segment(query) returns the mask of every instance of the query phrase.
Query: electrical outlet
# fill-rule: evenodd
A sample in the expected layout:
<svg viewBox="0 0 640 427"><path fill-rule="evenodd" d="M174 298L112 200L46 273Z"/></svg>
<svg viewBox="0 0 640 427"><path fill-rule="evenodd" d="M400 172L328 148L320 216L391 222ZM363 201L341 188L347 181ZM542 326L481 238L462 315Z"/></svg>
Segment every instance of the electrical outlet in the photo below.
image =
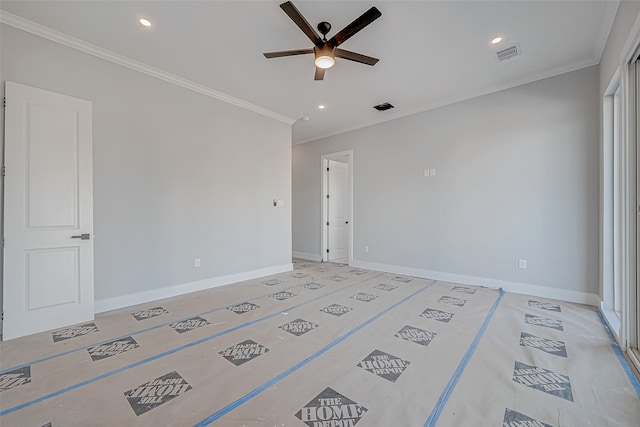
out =
<svg viewBox="0 0 640 427"><path fill-rule="evenodd" d="M521 269L526 269L527 267L527 263L526 259L519 259L518 266Z"/></svg>
<svg viewBox="0 0 640 427"><path fill-rule="evenodd" d="M430 175L432 176L436 176L436 170L435 168L431 168L430 171Z"/></svg>
<svg viewBox="0 0 640 427"><path fill-rule="evenodd" d="M365 253L368 253L369 251L369 246L367 245L365 245L364 248Z"/></svg>
<svg viewBox="0 0 640 427"><path fill-rule="evenodd" d="M429 177L430 175L430 170L428 169L424 169L423 173L424 175L424 177Z"/></svg>
<svg viewBox="0 0 640 427"><path fill-rule="evenodd" d="M194 261L194 266L195 268L199 268L201 265L201 259L199 258L195 258Z"/></svg>

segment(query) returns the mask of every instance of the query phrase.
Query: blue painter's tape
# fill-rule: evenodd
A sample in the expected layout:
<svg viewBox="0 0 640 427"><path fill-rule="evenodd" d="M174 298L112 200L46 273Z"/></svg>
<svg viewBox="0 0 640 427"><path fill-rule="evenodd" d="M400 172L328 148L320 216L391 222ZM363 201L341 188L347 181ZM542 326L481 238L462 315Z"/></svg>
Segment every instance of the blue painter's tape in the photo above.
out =
<svg viewBox="0 0 640 427"><path fill-rule="evenodd" d="M381 275L385 273L381 273L376 276L362 280L351 285L342 287L304 302L294 305L285 309L239 325L181 346L158 354L92 378L83 381L56 391L46 395L7 409L0 411L0 417L4 416L41 402L52 398L91 383L98 381L144 364L211 340L218 337L267 320L305 305L348 288Z"/></svg>
<svg viewBox="0 0 640 427"><path fill-rule="evenodd" d="M36 365L43 362L61 357L78 351L85 350L92 347L104 344L109 343L115 340L120 340L132 336L137 335L179 322L187 320L197 316L200 316L223 310L238 304L237 302L226 306L220 307L178 319L171 320L171 321L143 329L124 335L123 335L73 349L45 357L1 370L0 371L0 375L23 367ZM270 293L242 301L243 302L250 302L261 298L268 297L272 293ZM281 291L285 291L301 285L294 285L284 289Z"/></svg>
<svg viewBox="0 0 640 427"><path fill-rule="evenodd" d="M17 411L27 407L49 399L86 385L106 378L123 372L130 369L172 354L208 341L218 337L277 316L282 312L276 312L264 317L250 321L207 337L164 352L111 371L64 388L52 393L5 410L0 413L0 417Z"/></svg>
<svg viewBox="0 0 640 427"><path fill-rule="evenodd" d="M498 306L502 299L504 292L501 287L499 290L499 295L486 317L480 329L476 335L470 346L467 350L453 375L440 396L435 406L426 421L423 427L433 427L438 420L446 404L457 384L464 370L468 364L476 349L494 314Z"/></svg>
<svg viewBox="0 0 640 427"><path fill-rule="evenodd" d="M315 353L248 393L240 398L217 411L201 421L194 425L194 427L202 427L210 424L253 398L296 371L309 363L348 338L383 315L412 298L419 293L424 291L433 285L436 281L432 281L424 287L416 291L367 320L336 339Z"/></svg>
<svg viewBox="0 0 640 427"><path fill-rule="evenodd" d="M632 369L625 358L622 351L614 337L605 319L603 314L599 308L595 308L595 310L609 338L610 344L616 356L620 363L637 395L638 399L640 399L640 382L634 373Z"/></svg>

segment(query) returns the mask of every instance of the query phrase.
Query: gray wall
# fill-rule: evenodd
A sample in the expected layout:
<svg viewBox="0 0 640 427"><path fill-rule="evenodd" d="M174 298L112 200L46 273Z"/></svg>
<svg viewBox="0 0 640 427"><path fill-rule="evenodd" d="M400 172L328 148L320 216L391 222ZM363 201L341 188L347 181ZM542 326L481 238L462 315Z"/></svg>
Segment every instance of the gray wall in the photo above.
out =
<svg viewBox="0 0 640 427"><path fill-rule="evenodd" d="M599 120L598 67L584 69L318 141L295 146L293 150L293 251L320 254L320 176L320 155L350 149L354 150L354 260L533 285L594 294L598 293L598 127ZM436 168L437 176L427 178L422 175L425 168ZM527 270L518 269L519 258L527 259ZM364 244L369 246L369 253L363 252Z"/></svg>
<svg viewBox="0 0 640 427"><path fill-rule="evenodd" d="M1 27L1 81L8 80L93 101L94 174L95 296L100 300L216 277L271 267L291 265L291 136L289 125L182 88L6 26ZM272 207L274 198L285 200L285 207ZM201 257L202 267L194 268L194 257Z"/></svg>

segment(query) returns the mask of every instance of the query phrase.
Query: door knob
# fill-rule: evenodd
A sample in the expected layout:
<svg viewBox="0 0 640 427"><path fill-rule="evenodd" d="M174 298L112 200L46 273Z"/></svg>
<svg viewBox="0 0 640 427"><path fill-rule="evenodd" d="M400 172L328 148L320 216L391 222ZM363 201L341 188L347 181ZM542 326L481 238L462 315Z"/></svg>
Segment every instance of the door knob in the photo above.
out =
<svg viewBox="0 0 640 427"><path fill-rule="evenodd" d="M349 224L349 221L344 222L347 224Z"/></svg>
<svg viewBox="0 0 640 427"><path fill-rule="evenodd" d="M73 239L89 240L90 238L90 234L88 233L86 233L84 234L72 236L70 237Z"/></svg>

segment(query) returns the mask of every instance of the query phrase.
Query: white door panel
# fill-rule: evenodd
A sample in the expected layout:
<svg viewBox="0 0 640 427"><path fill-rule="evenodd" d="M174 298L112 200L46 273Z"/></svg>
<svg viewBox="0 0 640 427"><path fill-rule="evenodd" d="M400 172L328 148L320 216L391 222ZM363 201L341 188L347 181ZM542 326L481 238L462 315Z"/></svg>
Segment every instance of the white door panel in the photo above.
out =
<svg viewBox="0 0 640 427"><path fill-rule="evenodd" d="M63 111L46 106L26 104L27 127L26 166L32 173L25 176L26 181L28 221L27 228L40 227L78 229L78 160L79 142L77 133L78 127L78 117L75 111Z"/></svg>
<svg viewBox="0 0 640 427"><path fill-rule="evenodd" d="M39 250L25 250L25 256L26 272L25 283L27 306L29 311L66 304L74 304L80 302L79 287L79 251L77 247L62 248ZM59 283L59 286L50 286L50 283Z"/></svg>
<svg viewBox="0 0 640 427"><path fill-rule="evenodd" d="M329 192L328 207L328 219L329 223L328 232L328 247L329 249L328 260L333 260L348 257L349 225L349 193L348 164L339 162L333 160L329 160L328 187Z"/></svg>
<svg viewBox="0 0 640 427"><path fill-rule="evenodd" d="M5 138L5 180L4 229L5 233L3 299L4 311L3 336L5 340L93 319L93 241L73 237L92 233L92 108L90 102L6 81Z"/></svg>

